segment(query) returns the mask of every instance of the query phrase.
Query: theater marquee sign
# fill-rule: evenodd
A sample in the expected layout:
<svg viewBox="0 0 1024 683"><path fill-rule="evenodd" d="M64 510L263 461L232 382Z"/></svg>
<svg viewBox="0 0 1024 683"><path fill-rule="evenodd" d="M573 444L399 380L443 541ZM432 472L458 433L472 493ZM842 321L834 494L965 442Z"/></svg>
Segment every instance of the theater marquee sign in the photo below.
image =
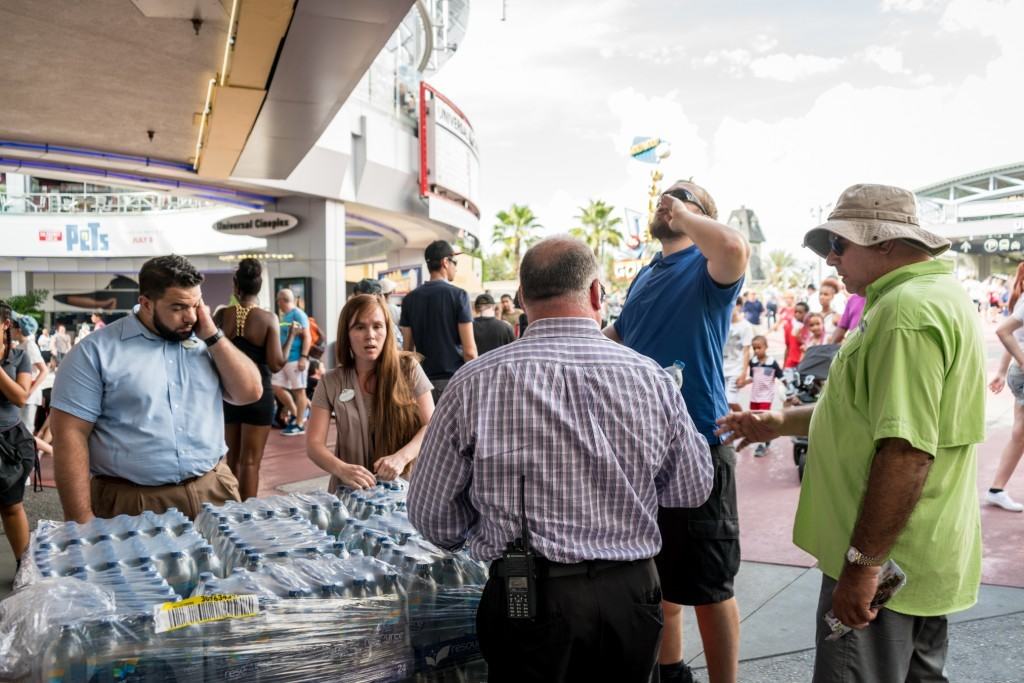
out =
<svg viewBox="0 0 1024 683"><path fill-rule="evenodd" d="M260 212L234 216L218 221L212 225L215 231L225 234L264 238L278 235L294 228L298 225L298 218L287 214L274 212Z"/></svg>

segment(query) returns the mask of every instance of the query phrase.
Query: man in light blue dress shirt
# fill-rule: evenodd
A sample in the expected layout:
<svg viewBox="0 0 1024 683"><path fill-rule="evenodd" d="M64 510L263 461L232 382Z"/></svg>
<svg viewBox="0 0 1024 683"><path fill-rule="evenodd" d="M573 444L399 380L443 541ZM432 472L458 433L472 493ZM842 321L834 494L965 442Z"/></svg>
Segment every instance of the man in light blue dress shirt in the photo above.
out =
<svg viewBox="0 0 1024 683"><path fill-rule="evenodd" d="M257 367L231 343L219 343L224 335L214 324L201 294L202 275L184 258L172 255L150 259L141 268L139 305L133 313L89 335L70 352L61 365L52 393L55 476L66 519L85 523L94 516L107 517L176 508L193 518L206 500L217 503L238 498L237 482L222 460L225 451L222 399L239 406L259 400L263 390Z"/></svg>

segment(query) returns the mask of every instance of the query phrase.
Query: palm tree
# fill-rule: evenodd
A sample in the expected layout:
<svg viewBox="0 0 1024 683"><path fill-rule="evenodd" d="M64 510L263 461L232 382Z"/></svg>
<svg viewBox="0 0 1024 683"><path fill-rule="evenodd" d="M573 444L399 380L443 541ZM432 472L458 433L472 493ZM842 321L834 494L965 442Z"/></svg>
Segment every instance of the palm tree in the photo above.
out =
<svg viewBox="0 0 1024 683"><path fill-rule="evenodd" d="M612 216L616 208L599 200L591 199L586 207L580 207L580 215L576 216L582 226L570 230L571 235L580 239L592 249L599 263L603 262L605 245L619 247L622 242L622 235L617 226L622 222L621 217Z"/></svg>
<svg viewBox="0 0 1024 683"><path fill-rule="evenodd" d="M519 267L523 251L537 241L536 231L542 228L532 210L526 205L518 205L513 203L508 211L499 211L496 215L497 222L494 226L491 239L493 245L500 245L499 254L510 261L515 278L518 278Z"/></svg>
<svg viewBox="0 0 1024 683"><path fill-rule="evenodd" d="M773 285L781 287L790 287L795 280L795 271L798 266L798 261L790 252L783 250L772 250L768 256L768 276L769 282Z"/></svg>

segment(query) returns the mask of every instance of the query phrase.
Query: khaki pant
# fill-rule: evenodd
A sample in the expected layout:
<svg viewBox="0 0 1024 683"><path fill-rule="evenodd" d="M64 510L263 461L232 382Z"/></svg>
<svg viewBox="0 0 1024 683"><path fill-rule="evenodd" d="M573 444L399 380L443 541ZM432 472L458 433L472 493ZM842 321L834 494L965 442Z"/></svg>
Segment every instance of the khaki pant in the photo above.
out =
<svg viewBox="0 0 1024 683"><path fill-rule="evenodd" d="M152 486L139 485L123 479L100 475L92 477L91 484L92 510L95 516L101 518L111 518L120 514L137 515L149 510L159 514L172 507L176 508L192 520L198 515L205 501L219 505L231 500L240 501L237 479L222 460L213 469L198 477L179 484Z"/></svg>

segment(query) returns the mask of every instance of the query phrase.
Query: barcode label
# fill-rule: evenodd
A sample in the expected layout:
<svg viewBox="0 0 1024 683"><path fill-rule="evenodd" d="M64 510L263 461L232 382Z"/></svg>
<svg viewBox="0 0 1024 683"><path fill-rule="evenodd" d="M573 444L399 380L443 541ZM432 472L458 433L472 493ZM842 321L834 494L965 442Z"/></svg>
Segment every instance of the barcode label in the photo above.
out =
<svg viewBox="0 0 1024 683"><path fill-rule="evenodd" d="M154 607L155 633L161 633L202 623L219 620L253 617L260 613L258 595L228 595L218 594L191 598L178 602L169 602Z"/></svg>

